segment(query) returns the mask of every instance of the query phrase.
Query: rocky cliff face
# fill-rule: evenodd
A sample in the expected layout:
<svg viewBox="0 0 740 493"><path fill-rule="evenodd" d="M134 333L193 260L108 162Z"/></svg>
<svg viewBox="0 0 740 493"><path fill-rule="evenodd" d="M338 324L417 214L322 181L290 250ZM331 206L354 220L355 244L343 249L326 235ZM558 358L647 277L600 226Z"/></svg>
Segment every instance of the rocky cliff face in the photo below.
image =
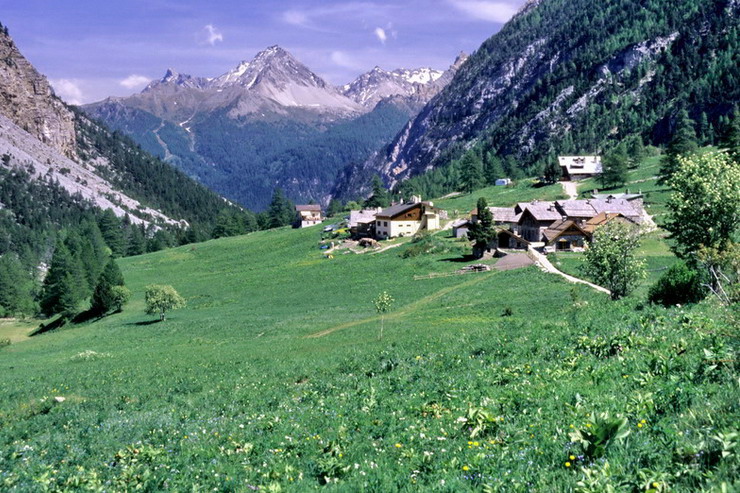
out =
<svg viewBox="0 0 740 493"><path fill-rule="evenodd" d="M74 157L76 152L76 140L73 114L55 95L46 78L37 71L22 55L9 35L6 28L0 28L0 113L7 116L16 125L68 157Z"/></svg>

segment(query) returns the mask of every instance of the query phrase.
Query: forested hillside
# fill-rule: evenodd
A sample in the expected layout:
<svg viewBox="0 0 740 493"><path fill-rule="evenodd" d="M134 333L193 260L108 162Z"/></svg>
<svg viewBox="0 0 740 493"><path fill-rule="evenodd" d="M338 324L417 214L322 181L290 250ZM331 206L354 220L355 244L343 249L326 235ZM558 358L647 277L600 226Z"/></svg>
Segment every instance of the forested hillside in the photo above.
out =
<svg viewBox="0 0 740 493"><path fill-rule="evenodd" d="M687 110L703 143L711 143L725 131L733 106L740 101L739 28L740 4L731 0L620 0L604 4L585 0L544 0L531 3L475 52L444 91L431 101L379 156L345 172L335 194L348 196L363 191L371 174L380 173L388 185L396 185L399 181L451 163L472 147L479 161L501 159L504 173L535 175L542 172L549 159L558 154L599 153L634 135L648 144L667 144L675 131L681 110Z"/></svg>

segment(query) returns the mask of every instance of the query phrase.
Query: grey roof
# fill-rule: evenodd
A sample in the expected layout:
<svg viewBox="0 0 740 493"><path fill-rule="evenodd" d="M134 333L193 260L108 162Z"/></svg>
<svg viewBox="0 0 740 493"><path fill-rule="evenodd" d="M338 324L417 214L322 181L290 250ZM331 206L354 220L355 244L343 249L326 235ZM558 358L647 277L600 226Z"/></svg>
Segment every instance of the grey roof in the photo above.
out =
<svg viewBox="0 0 740 493"><path fill-rule="evenodd" d="M528 210L537 221L554 221L562 218L562 214L557 209L554 202L533 201L528 203L519 203L518 206L522 211Z"/></svg>
<svg viewBox="0 0 740 493"><path fill-rule="evenodd" d="M620 199L602 200L594 199L590 201L595 210L596 215L603 212L608 213L619 213L626 217L631 218L641 217L641 213L634 207L632 203L624 199Z"/></svg>
<svg viewBox="0 0 740 493"><path fill-rule="evenodd" d="M295 207L296 211L300 212L307 211L315 211L320 212L321 210L321 206L317 204L310 204L308 205L296 205Z"/></svg>
<svg viewBox="0 0 740 493"><path fill-rule="evenodd" d="M619 213L626 217L633 218L639 217L642 214L634 207L632 203L624 199L609 199L605 200L597 199L588 199L586 200L571 200L557 201L556 204L562 215L570 217L591 218L601 213Z"/></svg>
<svg viewBox="0 0 740 493"><path fill-rule="evenodd" d="M487 208L491 211L493 218L494 222L509 222L513 223L517 221L517 215L515 209L512 207L507 208L505 207L491 207Z"/></svg>
<svg viewBox="0 0 740 493"><path fill-rule="evenodd" d="M616 199L623 199L628 201L643 197L643 194L639 193L634 194L626 193L617 193L613 194L592 194L592 198L601 200Z"/></svg>
<svg viewBox="0 0 740 493"><path fill-rule="evenodd" d="M558 208L559 208L563 215L570 217L587 217L589 218L594 216L598 213L594 208L592 204L590 204L596 200L564 200L555 202Z"/></svg>
<svg viewBox="0 0 740 493"><path fill-rule="evenodd" d="M469 225L470 221L469 219L463 218L461 219L455 220L451 225L452 228L458 228L460 227Z"/></svg>
<svg viewBox="0 0 740 493"><path fill-rule="evenodd" d="M377 209L365 209L367 210L350 211L349 226L354 228L360 224L366 224L374 221L378 211Z"/></svg>
<svg viewBox="0 0 740 493"><path fill-rule="evenodd" d="M412 209L420 205L419 203L412 203L410 204L398 204L387 208L378 213L377 212L377 216L386 217L393 217L397 215Z"/></svg>

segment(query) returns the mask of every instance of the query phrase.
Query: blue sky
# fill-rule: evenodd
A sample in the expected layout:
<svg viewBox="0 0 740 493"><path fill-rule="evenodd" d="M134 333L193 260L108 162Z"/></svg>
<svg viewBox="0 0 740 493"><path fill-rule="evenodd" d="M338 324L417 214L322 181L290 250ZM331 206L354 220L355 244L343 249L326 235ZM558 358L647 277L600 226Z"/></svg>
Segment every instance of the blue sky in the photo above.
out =
<svg viewBox="0 0 740 493"><path fill-rule="evenodd" d="M188 0L0 0L0 22L9 27L10 33L25 56L50 79L58 94L72 104L96 101L111 95L122 96L140 91L150 80L161 77L168 67L196 76L213 77L221 74L270 45L278 44L292 53L310 68L333 84L342 85L377 65L387 69L429 66L444 70L460 51L472 52L519 9L525 0L453 0L327 1L291 0L287 1L213 0L209 2Z"/></svg>

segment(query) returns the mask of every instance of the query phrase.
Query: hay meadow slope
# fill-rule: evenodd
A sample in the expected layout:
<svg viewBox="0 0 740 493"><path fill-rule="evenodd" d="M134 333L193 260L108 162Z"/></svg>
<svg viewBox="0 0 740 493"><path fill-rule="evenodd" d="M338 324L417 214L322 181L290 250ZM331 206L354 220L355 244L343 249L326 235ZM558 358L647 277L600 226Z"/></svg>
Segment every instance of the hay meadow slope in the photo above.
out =
<svg viewBox="0 0 740 493"><path fill-rule="evenodd" d="M457 270L459 252L402 259L403 246L376 254L338 254L327 260L317 247L318 230L280 229L202 243L119 261L134 298L120 314L0 348L0 489L11 491L310 491L607 491L698 491L737 486L738 369L736 359L737 330L728 325L730 314L710 305L668 310L639 305L639 299L610 303L605 295L573 286L534 268L416 280L413 275ZM163 324L144 314L143 289L149 283L171 284L188 300L188 308L171 313ZM383 289L395 298L381 341L372 299Z"/></svg>

